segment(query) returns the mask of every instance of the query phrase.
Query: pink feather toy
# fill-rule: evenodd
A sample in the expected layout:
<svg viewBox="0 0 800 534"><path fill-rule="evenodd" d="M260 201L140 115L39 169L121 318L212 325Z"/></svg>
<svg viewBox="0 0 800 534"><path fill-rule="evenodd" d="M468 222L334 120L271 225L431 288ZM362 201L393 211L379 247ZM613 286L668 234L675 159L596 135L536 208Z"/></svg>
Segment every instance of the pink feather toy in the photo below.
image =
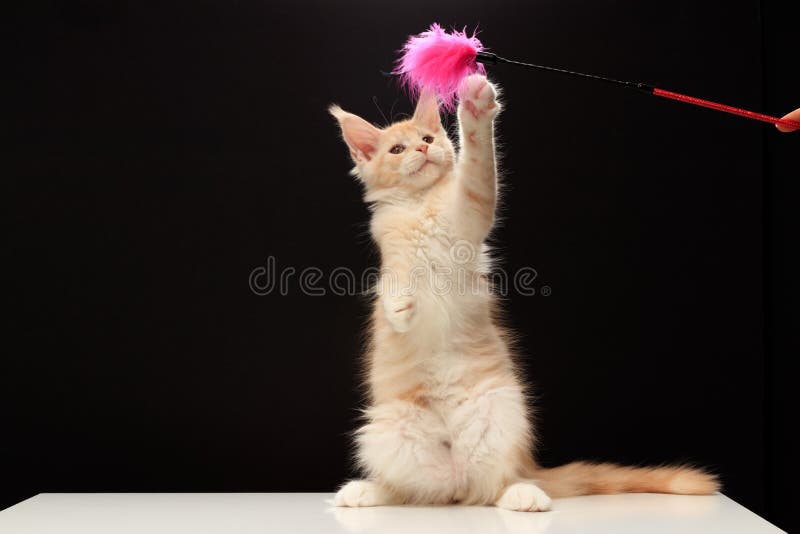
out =
<svg viewBox="0 0 800 534"><path fill-rule="evenodd" d="M433 23L429 30L408 39L402 50L402 54L393 73L400 77L401 82L413 98L417 98L422 90L431 90L438 96L444 108L451 111L455 108L456 94L461 83L472 73L485 73L483 65L477 62L478 53L485 49L475 35L467 36L466 31L447 33L439 24Z"/></svg>
<svg viewBox="0 0 800 534"><path fill-rule="evenodd" d="M410 37L400 51L400 57L392 74L398 75L402 84L414 99L423 91L431 91L438 96L445 110L452 111L455 107L456 97L459 87L468 76L475 73L485 74L484 64L512 64L538 70L558 73L623 86L656 96L707 108L752 119L800 130L800 122L788 119L783 119L655 87L646 83L619 80L611 78L507 59L487 51L475 34L467 35L465 30L448 33L438 24L434 23L427 31Z"/></svg>

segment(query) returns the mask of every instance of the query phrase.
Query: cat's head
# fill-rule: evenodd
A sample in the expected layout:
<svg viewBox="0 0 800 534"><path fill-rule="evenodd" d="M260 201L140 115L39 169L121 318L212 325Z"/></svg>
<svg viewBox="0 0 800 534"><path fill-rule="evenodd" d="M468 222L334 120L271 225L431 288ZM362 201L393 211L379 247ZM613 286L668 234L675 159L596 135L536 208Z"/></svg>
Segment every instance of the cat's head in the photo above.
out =
<svg viewBox="0 0 800 534"><path fill-rule="evenodd" d="M436 97L424 93L419 100L414 114L411 119L395 123L383 129L379 129L363 119L332 105L329 111L338 120L345 143L355 164L352 174L362 181L367 191L367 198L380 198L382 194L394 191L415 192L428 188L452 170L455 157L454 149L441 123Z"/></svg>

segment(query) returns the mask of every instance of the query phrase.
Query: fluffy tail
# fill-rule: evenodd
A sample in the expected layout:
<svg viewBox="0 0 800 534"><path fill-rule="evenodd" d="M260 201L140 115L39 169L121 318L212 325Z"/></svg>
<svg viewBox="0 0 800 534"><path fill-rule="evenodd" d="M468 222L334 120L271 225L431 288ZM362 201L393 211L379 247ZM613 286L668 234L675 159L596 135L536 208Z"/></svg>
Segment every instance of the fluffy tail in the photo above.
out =
<svg viewBox="0 0 800 534"><path fill-rule="evenodd" d="M594 494L637 493L665 493L699 495L711 494L719 490L720 485L716 476L699 469L688 466L630 467L606 463L575 462L553 468L537 468L533 477L541 488L553 498Z"/></svg>

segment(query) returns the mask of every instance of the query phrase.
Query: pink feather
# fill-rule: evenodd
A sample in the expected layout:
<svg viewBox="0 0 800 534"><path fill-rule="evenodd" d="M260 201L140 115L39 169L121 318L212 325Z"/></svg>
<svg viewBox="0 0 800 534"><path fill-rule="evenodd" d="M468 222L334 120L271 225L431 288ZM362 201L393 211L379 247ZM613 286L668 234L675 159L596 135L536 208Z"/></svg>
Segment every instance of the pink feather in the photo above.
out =
<svg viewBox="0 0 800 534"><path fill-rule="evenodd" d="M476 54L485 49L474 33L469 37L464 30L460 32L454 29L451 34L447 32L438 24L434 22L428 30L418 35L410 36L400 52L401 55L393 72L400 77L400 81L413 98L418 98L422 91L429 90L439 97L443 107L451 112L455 106L456 97L459 87L466 77L476 72L485 73L483 65L476 61Z"/></svg>

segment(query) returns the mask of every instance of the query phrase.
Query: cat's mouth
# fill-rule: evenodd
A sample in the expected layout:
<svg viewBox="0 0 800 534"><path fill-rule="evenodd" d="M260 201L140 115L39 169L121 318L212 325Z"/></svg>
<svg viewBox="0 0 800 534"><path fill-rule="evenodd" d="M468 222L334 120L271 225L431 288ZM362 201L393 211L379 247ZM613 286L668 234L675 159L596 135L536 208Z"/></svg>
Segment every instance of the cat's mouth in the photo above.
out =
<svg viewBox="0 0 800 534"><path fill-rule="evenodd" d="M422 172L425 167L430 164L435 164L435 162L434 162L429 159L425 159L422 163L417 169L414 173L415 174Z"/></svg>
<svg viewBox="0 0 800 534"><path fill-rule="evenodd" d="M436 166L440 163L434 158L429 157L421 157L413 162L409 161L408 169L406 175L412 177L419 177L423 175L427 176L432 172L437 172L430 168L430 165Z"/></svg>

